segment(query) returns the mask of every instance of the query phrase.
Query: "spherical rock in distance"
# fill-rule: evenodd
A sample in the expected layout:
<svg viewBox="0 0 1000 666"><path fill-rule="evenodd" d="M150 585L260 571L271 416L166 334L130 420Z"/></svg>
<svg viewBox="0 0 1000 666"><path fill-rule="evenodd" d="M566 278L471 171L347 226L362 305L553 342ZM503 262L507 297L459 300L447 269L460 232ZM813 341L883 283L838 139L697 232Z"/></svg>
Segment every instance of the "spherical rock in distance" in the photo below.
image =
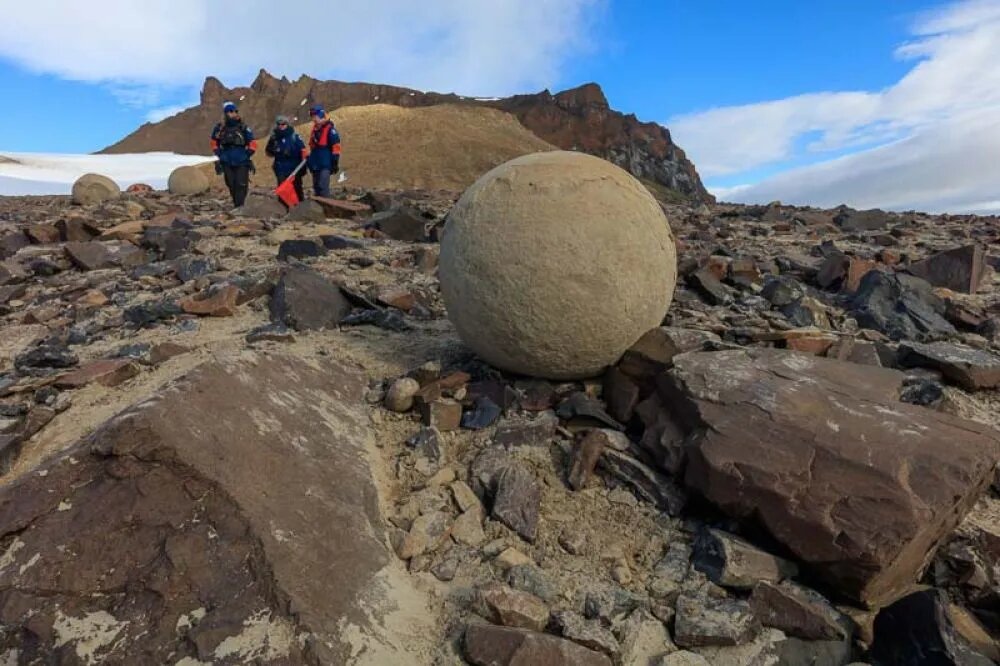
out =
<svg viewBox="0 0 1000 666"><path fill-rule="evenodd" d="M207 191L210 187L210 182L208 177L202 170L195 166L182 166L173 170L168 179L168 189L170 194L179 195L191 195L200 194Z"/></svg>
<svg viewBox="0 0 1000 666"><path fill-rule="evenodd" d="M100 174L88 173L77 179L72 186L72 201L79 205L95 205L109 200L118 199L121 195L121 189L114 180Z"/></svg>
<svg viewBox="0 0 1000 666"><path fill-rule="evenodd" d="M660 325L671 301L676 281L676 250L667 219L658 203L637 179L608 161L581 153L557 151L529 155L514 159L485 174L464 193L450 214L441 247L440 270L441 289L450 318L464 342L486 361L506 371L552 379L574 379L596 375L615 361L648 330Z"/></svg>

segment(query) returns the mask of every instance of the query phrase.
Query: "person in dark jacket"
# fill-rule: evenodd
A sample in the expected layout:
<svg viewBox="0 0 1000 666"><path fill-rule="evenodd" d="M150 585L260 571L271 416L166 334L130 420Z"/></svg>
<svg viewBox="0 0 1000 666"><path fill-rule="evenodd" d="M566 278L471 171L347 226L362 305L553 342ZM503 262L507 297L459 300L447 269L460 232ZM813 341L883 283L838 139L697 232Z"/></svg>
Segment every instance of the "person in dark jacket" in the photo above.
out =
<svg viewBox="0 0 1000 666"><path fill-rule="evenodd" d="M218 159L216 170L224 175L226 185L229 190L235 207L242 206L248 194L250 173L253 169L252 157L257 149L257 144L252 131L242 120L235 104L228 102L224 106L224 120L216 125L211 134L211 149Z"/></svg>
<svg viewBox="0 0 1000 666"><path fill-rule="evenodd" d="M280 115L276 119L276 123L265 149L265 154L273 158L273 168L275 176L279 185L291 175L302 160L306 159L308 152L304 142L291 125L287 117ZM300 169L296 174L293 182L295 191L300 201L304 201L303 183L304 169Z"/></svg>
<svg viewBox="0 0 1000 666"><path fill-rule="evenodd" d="M313 127L310 135L308 165L312 175L315 196L330 197L330 175L339 172L339 163L341 152L340 137L332 121L327 115L322 106L316 105L310 111L310 115L313 119Z"/></svg>

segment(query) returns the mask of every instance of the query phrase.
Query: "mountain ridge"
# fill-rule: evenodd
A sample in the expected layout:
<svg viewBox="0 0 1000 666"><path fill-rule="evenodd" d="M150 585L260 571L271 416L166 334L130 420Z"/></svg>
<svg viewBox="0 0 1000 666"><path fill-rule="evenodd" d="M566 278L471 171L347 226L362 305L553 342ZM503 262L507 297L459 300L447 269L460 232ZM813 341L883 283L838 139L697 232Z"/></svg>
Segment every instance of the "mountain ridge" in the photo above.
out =
<svg viewBox="0 0 1000 666"><path fill-rule="evenodd" d="M357 82L323 81L304 75L293 81L285 77L277 78L262 69L250 86L227 88L216 76L207 77L202 88L199 104L156 123L146 123L121 140L98 152L105 154L166 151L188 154L209 154L207 135L213 124L218 121L222 104L228 100L237 102L247 123L261 130L269 126L277 114L287 115L296 123L306 122L311 104L322 103L330 110L346 106L389 104L406 108L452 104L487 106L509 113L537 137L562 149L583 151L609 160L643 180L673 191L692 201L715 201L703 185L694 165L674 142L667 128L612 109L600 86L592 82L554 94L549 90L503 98L477 98L448 93L427 92L396 86Z"/></svg>

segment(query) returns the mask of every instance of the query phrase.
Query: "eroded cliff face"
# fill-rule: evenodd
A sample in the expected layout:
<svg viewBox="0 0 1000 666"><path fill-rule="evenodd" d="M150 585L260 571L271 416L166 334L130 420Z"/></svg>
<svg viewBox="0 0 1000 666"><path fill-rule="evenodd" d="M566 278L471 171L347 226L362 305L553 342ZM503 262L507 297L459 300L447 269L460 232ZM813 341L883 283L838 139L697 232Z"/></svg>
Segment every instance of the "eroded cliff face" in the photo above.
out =
<svg viewBox="0 0 1000 666"><path fill-rule="evenodd" d="M684 198L700 201L711 201L694 166L672 139L668 129L656 123L645 123L611 108L600 87L593 83L554 94L548 91L502 99L478 99L377 84L321 81L305 76L293 81L277 78L262 70L250 87L227 88L215 77L206 78L200 104L157 123L147 123L125 138L102 151L106 153L169 151L187 154L209 154L207 135L219 116L224 101L236 101L246 122L261 131L269 127L277 113L287 115L295 122L306 122L311 104L322 103L329 109L379 103L407 107L458 104L487 105L515 115L524 126L544 140L562 149L579 150L605 158L653 185L669 189Z"/></svg>

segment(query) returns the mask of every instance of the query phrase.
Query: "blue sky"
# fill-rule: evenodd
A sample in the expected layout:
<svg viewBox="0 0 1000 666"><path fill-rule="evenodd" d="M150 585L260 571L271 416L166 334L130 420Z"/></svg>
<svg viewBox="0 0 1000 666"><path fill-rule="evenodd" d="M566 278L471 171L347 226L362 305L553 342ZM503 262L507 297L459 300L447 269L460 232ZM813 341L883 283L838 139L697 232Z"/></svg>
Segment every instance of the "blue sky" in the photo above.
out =
<svg viewBox="0 0 1000 666"><path fill-rule="evenodd" d="M294 15L329 14L341 29L331 42L285 32L273 38L273 2L243 0L244 15L218 14L220 6L201 0L93 0L81 8L61 0L37 0L7 8L0 29L0 86L7 101L0 111L0 151L91 152L115 141L146 121L195 102L204 75L216 75L229 85L247 84L261 66L279 75L366 80L478 95L502 95L599 81L615 108L668 125L715 192L752 199L775 195L827 204L840 196L897 207L913 204L973 207L1000 199L1000 192L970 191L946 201L899 192L879 198L846 185L835 164L854 164L871 150L891 151L931 144L927 132L938 131L978 144L977 135L965 136L970 118L992 130L1000 100L991 89L1000 52L1000 0L820 0L692 1L586 0L429 0L421 4L400 0L306 0ZM238 36L221 36L212 27L228 19ZM961 91L939 83L952 78L967 84ZM816 182L824 178L841 183L823 190ZM80 25L100 15L102 26ZM116 30L107 30L109 16L116 17ZM923 164L935 156L909 157ZM928 99L937 86L943 99Z"/></svg>

